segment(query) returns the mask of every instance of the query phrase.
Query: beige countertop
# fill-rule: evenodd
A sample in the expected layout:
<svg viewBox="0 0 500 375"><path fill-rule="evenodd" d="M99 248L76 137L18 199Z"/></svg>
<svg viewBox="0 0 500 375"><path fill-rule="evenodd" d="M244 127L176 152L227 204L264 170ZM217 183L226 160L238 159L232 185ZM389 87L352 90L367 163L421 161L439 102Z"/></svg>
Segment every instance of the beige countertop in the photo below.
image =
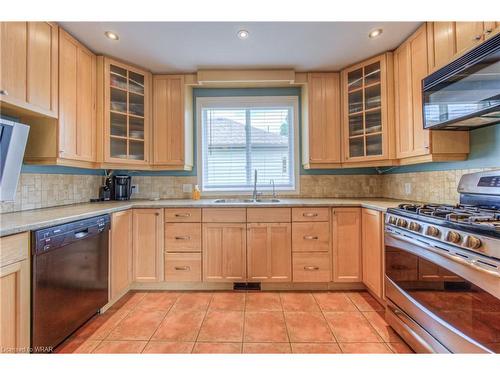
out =
<svg viewBox="0 0 500 375"><path fill-rule="evenodd" d="M243 202L214 203L214 199L204 199L197 201L186 199L158 200L134 200L121 202L117 201L78 204L0 214L0 237L17 233L39 229L104 214L135 208L157 208L180 207L258 207L329 206L334 207L351 206L358 206L383 211L391 207L395 207L404 201L391 199L365 198L296 198L292 199L282 199L278 202L253 203Z"/></svg>

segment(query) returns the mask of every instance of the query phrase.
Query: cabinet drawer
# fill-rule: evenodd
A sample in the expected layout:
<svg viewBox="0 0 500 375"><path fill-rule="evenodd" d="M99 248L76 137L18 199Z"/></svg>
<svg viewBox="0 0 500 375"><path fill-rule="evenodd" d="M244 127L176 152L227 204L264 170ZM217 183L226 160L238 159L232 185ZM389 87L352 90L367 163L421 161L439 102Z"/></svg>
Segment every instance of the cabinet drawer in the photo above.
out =
<svg viewBox="0 0 500 375"><path fill-rule="evenodd" d="M201 252L201 223L165 223L165 250L168 252Z"/></svg>
<svg viewBox="0 0 500 375"><path fill-rule="evenodd" d="M247 222L252 223L266 223L279 222L283 223L290 222L291 216L291 212L290 208L247 208Z"/></svg>
<svg viewBox="0 0 500 375"><path fill-rule="evenodd" d="M202 216L202 221L205 223L246 223L246 208L207 208L203 209Z"/></svg>
<svg viewBox="0 0 500 375"><path fill-rule="evenodd" d="M165 281L183 282L190 281L194 282L201 281L201 253L180 254L176 253L166 253L165 256L164 277Z"/></svg>
<svg viewBox="0 0 500 375"><path fill-rule="evenodd" d="M0 239L0 267L6 266L10 264L18 262L28 258L29 248L29 237L28 232L2 237Z"/></svg>
<svg viewBox="0 0 500 375"><path fill-rule="evenodd" d="M330 239L329 222L309 222L307 223L292 223L292 250L295 252L304 252L308 251L313 252L327 252L330 248L330 244L329 237Z"/></svg>
<svg viewBox="0 0 500 375"><path fill-rule="evenodd" d="M325 221L329 221L329 208L325 207L321 207L317 208L313 207L309 208L303 207L298 207L296 208L292 208L292 221L297 222L306 221L308 222L313 221L318 222Z"/></svg>
<svg viewBox="0 0 500 375"><path fill-rule="evenodd" d="M331 280L330 259L329 254L307 253L293 253L293 282L328 282Z"/></svg>
<svg viewBox="0 0 500 375"><path fill-rule="evenodd" d="M165 222L201 222L201 208L165 208L164 211L164 216Z"/></svg>

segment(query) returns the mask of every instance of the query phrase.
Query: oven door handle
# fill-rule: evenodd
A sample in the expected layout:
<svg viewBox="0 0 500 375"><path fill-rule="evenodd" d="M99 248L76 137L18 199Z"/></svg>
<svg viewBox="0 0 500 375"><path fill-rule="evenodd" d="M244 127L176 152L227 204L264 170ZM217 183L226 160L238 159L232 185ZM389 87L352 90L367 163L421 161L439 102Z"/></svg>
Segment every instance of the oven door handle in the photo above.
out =
<svg viewBox="0 0 500 375"><path fill-rule="evenodd" d="M399 318L400 322L404 327L407 333L411 335L413 339L417 341L428 353L438 353L413 330L407 322L412 322L411 318L408 317L406 313L399 309L389 305L387 306L391 311L391 312Z"/></svg>

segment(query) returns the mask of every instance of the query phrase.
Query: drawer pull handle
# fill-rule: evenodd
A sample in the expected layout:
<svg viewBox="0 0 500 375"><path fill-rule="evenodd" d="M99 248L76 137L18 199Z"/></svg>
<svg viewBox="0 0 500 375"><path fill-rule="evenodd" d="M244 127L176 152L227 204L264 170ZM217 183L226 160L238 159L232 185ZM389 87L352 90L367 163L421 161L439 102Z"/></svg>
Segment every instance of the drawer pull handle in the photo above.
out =
<svg viewBox="0 0 500 375"><path fill-rule="evenodd" d="M302 216L307 217L317 217L318 215L318 213L313 213L307 212L302 214L304 215Z"/></svg>
<svg viewBox="0 0 500 375"><path fill-rule="evenodd" d="M304 270L309 271L315 271L319 270L319 267L315 266L304 266Z"/></svg>
<svg viewBox="0 0 500 375"><path fill-rule="evenodd" d="M189 240L192 238L189 236L177 236L176 235L175 240Z"/></svg>
<svg viewBox="0 0 500 375"><path fill-rule="evenodd" d="M319 239L318 236L313 236L307 235L303 237L305 241L306 240L317 240Z"/></svg>
<svg viewBox="0 0 500 375"><path fill-rule="evenodd" d="M179 213L174 215L176 216L174 217L190 217L191 215L191 213Z"/></svg>
<svg viewBox="0 0 500 375"><path fill-rule="evenodd" d="M7 90L1 89L0 91L0 95L8 96L9 95Z"/></svg>
<svg viewBox="0 0 500 375"><path fill-rule="evenodd" d="M190 271L190 266L182 266L180 267L174 267L176 271Z"/></svg>

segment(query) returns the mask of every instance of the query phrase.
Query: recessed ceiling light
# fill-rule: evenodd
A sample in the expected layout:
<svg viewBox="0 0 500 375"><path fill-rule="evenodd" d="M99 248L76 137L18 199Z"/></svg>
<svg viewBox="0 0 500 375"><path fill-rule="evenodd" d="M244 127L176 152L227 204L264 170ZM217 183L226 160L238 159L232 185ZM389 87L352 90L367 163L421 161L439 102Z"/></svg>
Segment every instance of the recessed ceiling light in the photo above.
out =
<svg viewBox="0 0 500 375"><path fill-rule="evenodd" d="M249 32L246 30L239 30L237 34L238 38L243 39L247 39L249 36Z"/></svg>
<svg viewBox="0 0 500 375"><path fill-rule="evenodd" d="M373 30L368 34L369 38L376 38L380 36L383 32L384 31L380 28L378 28Z"/></svg>
<svg viewBox="0 0 500 375"><path fill-rule="evenodd" d="M119 40L119 38L118 34L115 33L111 31L107 31L103 34L109 39L114 40Z"/></svg>

